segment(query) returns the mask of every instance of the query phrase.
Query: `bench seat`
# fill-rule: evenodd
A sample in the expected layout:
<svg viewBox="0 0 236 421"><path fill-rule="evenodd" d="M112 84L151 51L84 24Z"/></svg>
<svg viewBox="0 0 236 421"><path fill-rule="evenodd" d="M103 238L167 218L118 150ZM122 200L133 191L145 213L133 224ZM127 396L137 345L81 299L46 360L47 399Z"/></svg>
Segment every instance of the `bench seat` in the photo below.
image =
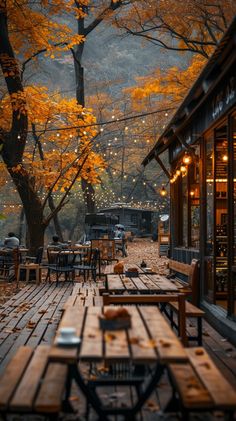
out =
<svg viewBox="0 0 236 421"><path fill-rule="evenodd" d="M228 413L233 417L233 413L236 409L236 391L216 366L209 355L202 347L186 349L189 361L184 364L169 364L168 370L173 388L173 396L166 409L170 411L176 409L176 405L181 408L182 415L184 414L183 419L187 419L190 412L203 411L208 411L221 410Z"/></svg>
<svg viewBox="0 0 236 421"><path fill-rule="evenodd" d="M28 346L21 346L8 364L0 379L0 413L6 414L11 413L24 414L28 413L33 414L41 414L55 417L60 411L62 406L62 401L67 375L67 366L57 363L48 363L48 359L50 346L44 345L40 345L34 350Z"/></svg>
<svg viewBox="0 0 236 421"><path fill-rule="evenodd" d="M188 340L197 341L198 345L202 345L202 319L205 313L198 307L199 301L199 278L198 261L195 259L192 260L191 265L170 259L169 262L169 268L171 272L171 278L177 287L178 286L180 292L186 295L186 297L191 298L191 302L187 301L185 307L186 314L186 318L192 317L197 319L197 336L188 336ZM171 302L169 306L170 312L166 314L170 319L172 327L176 327L178 330L178 324L175 323L173 315L175 312L178 316L179 312L178 302L172 303ZM185 282L178 278L178 274L181 274L188 278L188 282Z"/></svg>
<svg viewBox="0 0 236 421"><path fill-rule="evenodd" d="M197 341L199 346L202 345L202 319L205 315L204 311L200 309L194 305L190 302L186 301L185 306L185 314L186 318L196 318L197 320L197 334L196 336L192 336L188 335L188 340L193 341ZM176 324L174 320L173 313L175 313L179 316L179 306L178 302L173 302L168 304L170 309L170 313L168 314L171 324L172 327L176 327L178 330L178 324Z"/></svg>

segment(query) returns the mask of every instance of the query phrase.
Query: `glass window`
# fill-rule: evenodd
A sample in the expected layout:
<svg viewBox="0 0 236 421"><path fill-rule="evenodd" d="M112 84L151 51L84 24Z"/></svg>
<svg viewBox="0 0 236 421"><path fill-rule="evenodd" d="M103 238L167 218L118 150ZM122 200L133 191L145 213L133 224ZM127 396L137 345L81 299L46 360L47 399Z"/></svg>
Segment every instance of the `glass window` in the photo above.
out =
<svg viewBox="0 0 236 421"><path fill-rule="evenodd" d="M182 178L182 245L185 247L189 246L188 245L188 183L187 172L186 174L181 176Z"/></svg>
<svg viewBox="0 0 236 421"><path fill-rule="evenodd" d="M234 221L233 232L233 263L236 267L236 116L234 116L231 121L233 126L232 129L233 151L233 205L233 217ZM230 310L232 315L236 318L236 273L234 273L233 280L230 293L232 298L231 308Z"/></svg>
<svg viewBox="0 0 236 421"><path fill-rule="evenodd" d="M213 147L214 149L213 135L206 138L206 195L206 255L213 255L213 234L214 212L214 201L213 194L214 190L213 173Z"/></svg>
<svg viewBox="0 0 236 421"><path fill-rule="evenodd" d="M189 171L189 192L190 214L190 246L194 248L199 248L200 228L200 208L199 175L199 164L195 159ZM200 154L196 151L196 155Z"/></svg>

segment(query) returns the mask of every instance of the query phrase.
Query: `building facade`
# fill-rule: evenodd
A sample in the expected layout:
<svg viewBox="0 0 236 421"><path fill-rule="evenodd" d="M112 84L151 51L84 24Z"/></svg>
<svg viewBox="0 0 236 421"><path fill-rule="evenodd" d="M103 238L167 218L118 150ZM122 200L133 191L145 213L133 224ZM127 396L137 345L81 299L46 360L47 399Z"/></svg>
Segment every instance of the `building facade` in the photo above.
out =
<svg viewBox="0 0 236 421"><path fill-rule="evenodd" d="M226 335L230 335L231 339L236 343L236 159L236 19L235 19L216 50L155 146L142 163L146 166L150 161L160 156L163 151L168 150L171 169L170 177L171 207L170 219L171 235L171 245L170 254L173 259L188 263L194 258L200 259L200 287L201 305L206 311L208 318Z"/></svg>

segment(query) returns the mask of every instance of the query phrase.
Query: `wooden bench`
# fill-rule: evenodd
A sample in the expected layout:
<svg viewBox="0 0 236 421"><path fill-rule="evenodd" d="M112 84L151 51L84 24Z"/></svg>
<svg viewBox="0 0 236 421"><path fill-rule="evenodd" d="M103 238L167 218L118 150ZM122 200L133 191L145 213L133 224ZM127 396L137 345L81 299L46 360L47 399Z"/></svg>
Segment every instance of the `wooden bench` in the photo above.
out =
<svg viewBox="0 0 236 421"><path fill-rule="evenodd" d="M205 313L198 307L199 303L199 273L198 260L192 259L191 265L180 262L173 260L169 260L169 268L172 274L174 271L174 273L171 277L172 279L179 288L180 291L190 297L192 302L186 301L186 318L196 318L197 322L197 336L188 336L188 340L197 341L200 346L202 343L202 319ZM170 311L169 315L172 327L175 326L177 329L178 327L175 322L173 316L175 312L178 316L179 311L179 307L178 302L170 304ZM188 277L188 282L185 282L178 278L178 274L182 274Z"/></svg>
<svg viewBox="0 0 236 421"><path fill-rule="evenodd" d="M187 342L186 332L185 305L186 303L184 294L169 295L159 294L151 295L153 294L143 295L110 295L106 293L102 295L103 301L104 306L113 304L117 305L148 304L153 304L151 305L162 303L164 304L167 303L177 302L180 310L178 313L178 327L179 327L178 331L182 341L186 346Z"/></svg>
<svg viewBox="0 0 236 421"><path fill-rule="evenodd" d="M50 346L40 345L34 351L31 347L25 346L21 346L8 364L0 378L0 413L6 414L13 413L20 414L24 413L37 414L42 414L50 417L55 420L55 415L58 414L62 406L62 400L67 377L67 366L59 363L48 363Z"/></svg>
<svg viewBox="0 0 236 421"><path fill-rule="evenodd" d="M170 378L173 388L173 396L166 409L167 411L176 410L177 407L180 408L184 420L188 418L190 412L193 412L221 410L227 413L233 420L233 414L236 409L236 392L216 366L206 351L202 347L186 349L189 361L183 364L170 364L168 367Z"/></svg>

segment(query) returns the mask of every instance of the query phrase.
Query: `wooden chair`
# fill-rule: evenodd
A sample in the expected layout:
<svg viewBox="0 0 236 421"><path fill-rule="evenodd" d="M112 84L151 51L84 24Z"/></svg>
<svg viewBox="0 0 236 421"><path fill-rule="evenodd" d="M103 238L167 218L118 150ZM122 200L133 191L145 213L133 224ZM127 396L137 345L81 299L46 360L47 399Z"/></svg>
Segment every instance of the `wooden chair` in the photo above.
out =
<svg viewBox="0 0 236 421"><path fill-rule="evenodd" d="M116 257L115 239L108 239L102 238L104 239L92 239L91 242L91 249L98 248L100 252L100 261L102 262L106 262L106 263L119 260Z"/></svg>
<svg viewBox="0 0 236 421"><path fill-rule="evenodd" d="M95 282L96 280L97 272L97 268L99 268L99 276L100 274L100 250L97 248L94 249L92 247L89 254L89 259L87 263L83 264L78 264L80 265L74 264L73 267L74 271L79 271L80 274L82 272L84 277L84 281L86 281L87 277L89 277L89 273L91 272L92 278Z"/></svg>
<svg viewBox="0 0 236 421"><path fill-rule="evenodd" d="M51 274L54 273L56 274L56 285L58 285L61 275L64 275L65 279L65 281L70 281L74 282L75 274L75 270L73 264L73 260L74 256L72 252L69 256L65 252L65 251L54 247L50 247L47 249L48 259L48 263L47 267L48 271L46 278L47 281L48 277L50 282L51 280Z"/></svg>
<svg viewBox="0 0 236 421"><path fill-rule="evenodd" d="M25 256L24 262L19 264L18 266L17 281L17 286L19 282L19 281L23 279L24 280L28 283L31 280L35 279L38 285L41 281L41 267L40 265L42 260L43 252L43 247L39 247L37 251L36 256Z"/></svg>
<svg viewBox="0 0 236 421"><path fill-rule="evenodd" d="M18 267L18 266L20 262L20 254L19 247L13 248L8 248L4 247L4 248L0 250L0 278L2 278L7 281L11 281L17 279Z"/></svg>

